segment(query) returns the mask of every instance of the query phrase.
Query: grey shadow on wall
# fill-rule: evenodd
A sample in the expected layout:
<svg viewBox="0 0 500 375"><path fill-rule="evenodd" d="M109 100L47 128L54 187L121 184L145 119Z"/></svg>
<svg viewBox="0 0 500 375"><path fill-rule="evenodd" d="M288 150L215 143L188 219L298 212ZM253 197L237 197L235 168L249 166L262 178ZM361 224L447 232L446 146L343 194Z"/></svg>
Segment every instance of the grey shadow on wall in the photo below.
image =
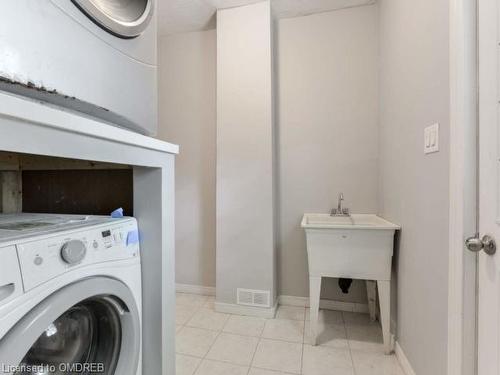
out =
<svg viewBox="0 0 500 375"><path fill-rule="evenodd" d="M401 237L401 230L395 232L394 243L394 251L392 261L392 268L391 291L391 331L395 336L396 340L398 336L397 333L397 323L398 319L397 312L398 314L397 303L397 294L398 276L397 272L398 268Z"/></svg>

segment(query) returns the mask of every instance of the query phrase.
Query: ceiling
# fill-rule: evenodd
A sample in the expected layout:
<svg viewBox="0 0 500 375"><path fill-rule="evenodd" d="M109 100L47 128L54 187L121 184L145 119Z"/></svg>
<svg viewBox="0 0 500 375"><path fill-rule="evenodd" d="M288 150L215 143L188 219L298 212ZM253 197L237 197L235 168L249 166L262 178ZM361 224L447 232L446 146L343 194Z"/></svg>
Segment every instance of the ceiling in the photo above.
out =
<svg viewBox="0 0 500 375"><path fill-rule="evenodd" d="M209 29L215 27L215 14L217 9L229 8L258 2L262 0L158 0L159 4L158 24L160 35L164 35ZM294 17L346 8L363 5L372 4L376 0L271 0L274 15L278 18Z"/></svg>

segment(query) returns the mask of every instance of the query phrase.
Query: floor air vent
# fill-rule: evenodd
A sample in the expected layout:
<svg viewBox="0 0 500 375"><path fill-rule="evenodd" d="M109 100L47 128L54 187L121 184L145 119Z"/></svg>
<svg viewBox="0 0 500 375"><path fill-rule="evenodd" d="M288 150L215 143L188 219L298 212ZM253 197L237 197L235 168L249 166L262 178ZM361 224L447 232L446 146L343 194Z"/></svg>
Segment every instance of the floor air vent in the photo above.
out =
<svg viewBox="0 0 500 375"><path fill-rule="evenodd" d="M268 291L245 289L237 288L237 304L242 305L258 307L270 307L270 292Z"/></svg>

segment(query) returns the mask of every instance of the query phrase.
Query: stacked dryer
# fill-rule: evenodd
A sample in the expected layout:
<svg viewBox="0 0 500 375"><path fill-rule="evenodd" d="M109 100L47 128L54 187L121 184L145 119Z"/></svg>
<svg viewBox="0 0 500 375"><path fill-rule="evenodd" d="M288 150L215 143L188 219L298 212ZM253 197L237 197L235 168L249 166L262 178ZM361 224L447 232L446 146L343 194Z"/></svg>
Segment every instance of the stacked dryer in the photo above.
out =
<svg viewBox="0 0 500 375"><path fill-rule="evenodd" d="M2 2L2 21L0 25L0 89L9 92L45 102L103 120L109 123L149 135L157 134L157 66L155 0L17 0Z"/></svg>

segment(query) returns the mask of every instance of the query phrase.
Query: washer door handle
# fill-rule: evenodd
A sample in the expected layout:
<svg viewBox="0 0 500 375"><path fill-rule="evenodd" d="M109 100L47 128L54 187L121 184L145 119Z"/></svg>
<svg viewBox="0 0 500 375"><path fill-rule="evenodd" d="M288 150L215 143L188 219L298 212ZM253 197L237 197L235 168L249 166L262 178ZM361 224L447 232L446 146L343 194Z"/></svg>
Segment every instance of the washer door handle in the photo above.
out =
<svg viewBox="0 0 500 375"><path fill-rule="evenodd" d="M15 284L13 283L10 283L0 286L0 301L1 301L7 298L11 295L12 295L15 290Z"/></svg>

